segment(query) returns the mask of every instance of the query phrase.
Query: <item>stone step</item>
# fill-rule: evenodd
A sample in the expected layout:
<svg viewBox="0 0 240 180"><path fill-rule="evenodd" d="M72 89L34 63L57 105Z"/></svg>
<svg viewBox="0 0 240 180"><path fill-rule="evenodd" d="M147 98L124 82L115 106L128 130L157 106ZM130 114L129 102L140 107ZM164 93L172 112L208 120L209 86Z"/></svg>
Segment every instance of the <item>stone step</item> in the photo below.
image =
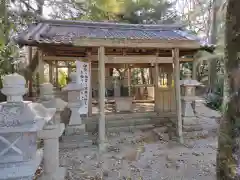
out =
<svg viewBox="0 0 240 180"><path fill-rule="evenodd" d="M92 133L86 133L82 135L77 135L77 134L69 136L62 136L62 141L65 142L74 141L78 141L87 140L85 139L92 140L96 138L92 135L90 134Z"/></svg>
<svg viewBox="0 0 240 180"><path fill-rule="evenodd" d="M107 132L129 132L133 131L137 129L141 130L145 130L149 129L154 128L154 125L153 124L149 124L147 125L141 125L131 126L115 127L107 128Z"/></svg>
<svg viewBox="0 0 240 180"><path fill-rule="evenodd" d="M172 118L176 116L176 114L175 113L167 112L163 112L159 113L155 112L133 112L135 113L130 112L128 113L120 113L106 114L106 121L117 120L127 120L131 119L148 118L163 118L168 117ZM98 114L97 114L90 117L83 119L89 122L97 122L99 118Z"/></svg>
<svg viewBox="0 0 240 180"><path fill-rule="evenodd" d="M217 132L213 130L203 130L201 131L195 131L187 132L183 132L183 135L185 139L205 139L205 138L217 136Z"/></svg>
<svg viewBox="0 0 240 180"><path fill-rule="evenodd" d="M116 127L129 126L133 126L140 125L149 124L151 123L151 119L147 118L143 118L141 119L121 120L110 121L105 125L108 127Z"/></svg>
<svg viewBox="0 0 240 180"><path fill-rule="evenodd" d="M152 124L151 119L142 118L140 119L123 120L116 120L106 121L106 127L110 127L108 128L115 127L131 126L141 125L150 124ZM98 126L97 125L97 123L96 123L91 122L87 124L87 128L94 127Z"/></svg>
<svg viewBox="0 0 240 180"><path fill-rule="evenodd" d="M162 126L169 122L174 120L174 117L170 117L166 118L162 117L147 117L149 118L143 117L137 117L139 118L133 117L135 118L129 118L118 120L106 120L106 127L109 128L125 127L141 125L149 125L153 124L156 126ZM86 123L86 129L88 132L92 132L96 130L98 127L98 125L97 121L93 121L91 120L89 121L85 121Z"/></svg>
<svg viewBox="0 0 240 180"><path fill-rule="evenodd" d="M68 135L62 136L62 139L60 147L65 148L79 148L92 146L93 142L96 138L90 133L84 132L86 133L78 134Z"/></svg>
<svg viewBox="0 0 240 180"><path fill-rule="evenodd" d="M68 149L67 148L73 149L71 148L81 148L94 147L93 142L90 140L86 140L84 141L75 141L63 142L59 144L59 148L64 149L62 148L66 149L64 148Z"/></svg>

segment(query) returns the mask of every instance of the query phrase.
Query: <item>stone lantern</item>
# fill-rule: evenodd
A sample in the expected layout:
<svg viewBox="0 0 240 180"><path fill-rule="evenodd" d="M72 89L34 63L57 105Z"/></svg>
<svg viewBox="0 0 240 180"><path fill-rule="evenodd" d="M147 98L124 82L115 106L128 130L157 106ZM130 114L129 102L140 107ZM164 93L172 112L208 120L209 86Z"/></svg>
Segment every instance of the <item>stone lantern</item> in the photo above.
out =
<svg viewBox="0 0 240 180"><path fill-rule="evenodd" d="M187 71L186 73L185 71L185 79L180 82L182 89L182 99L181 97L182 105L182 109L183 125L183 129L187 131L194 130L201 130L201 128L199 123L195 115L193 108L193 103L197 98L195 95L195 89L196 87L202 85L196 80L192 80L191 77L191 71Z"/></svg>
<svg viewBox="0 0 240 180"><path fill-rule="evenodd" d="M29 180L33 178L37 169L41 162L43 152L37 146L37 136L38 131L42 130L45 124L51 120L55 112L55 109L47 109L42 105L38 103L33 103L29 101L23 101L23 95L28 91L25 87L26 82L24 78L17 73L5 76L3 80L3 87L1 91L3 94L7 96L7 102L0 103L0 180L4 180L8 179L15 180Z"/></svg>
<svg viewBox="0 0 240 180"><path fill-rule="evenodd" d="M38 102L45 106L43 107L50 108L56 108L56 111L54 119L54 124L59 124L61 123L61 119L60 114L64 109L67 105L67 102L66 102L59 98L55 98L53 88L54 88L52 84L50 83L45 83L40 85L40 97Z"/></svg>
<svg viewBox="0 0 240 180"><path fill-rule="evenodd" d="M83 122L78 111L83 104L81 99L80 98L80 94L84 89L84 87L78 83L77 82L77 76L76 72L72 72L70 75L71 82L65 87L64 86L63 91L67 91L68 95L68 107L70 108L71 112L71 114L69 124L67 128L66 129L66 134L69 135L74 134L80 131L86 132L85 131L85 124L83 124Z"/></svg>
<svg viewBox="0 0 240 180"><path fill-rule="evenodd" d="M55 98L54 96L53 85L50 83L45 83L40 85L40 98L38 102L42 104L48 109L55 108L56 112L53 120L53 124L46 126L43 130L38 133L39 138L43 139L44 141L44 152L43 165L44 172L40 180L64 180L64 179L66 175L66 169L63 167L59 167L59 137L62 136L65 126L61 121L60 114L64 109L67 105L67 103L59 98Z"/></svg>

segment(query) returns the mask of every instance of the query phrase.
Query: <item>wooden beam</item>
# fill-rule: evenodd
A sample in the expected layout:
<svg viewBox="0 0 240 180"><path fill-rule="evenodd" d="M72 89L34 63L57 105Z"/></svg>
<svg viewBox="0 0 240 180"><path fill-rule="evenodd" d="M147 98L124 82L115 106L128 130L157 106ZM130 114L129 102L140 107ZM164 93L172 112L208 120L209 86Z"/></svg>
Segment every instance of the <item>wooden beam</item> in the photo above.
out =
<svg viewBox="0 0 240 180"><path fill-rule="evenodd" d="M55 80L56 86L58 89L58 61L55 61L55 66L56 64L55 69Z"/></svg>
<svg viewBox="0 0 240 180"><path fill-rule="evenodd" d="M53 81L53 67L52 63L53 62L49 63L49 81L52 85Z"/></svg>
<svg viewBox="0 0 240 180"><path fill-rule="evenodd" d="M131 96L131 69L132 68L128 67L128 77L127 75L128 81L128 94L130 98Z"/></svg>
<svg viewBox="0 0 240 180"><path fill-rule="evenodd" d="M154 96L155 102L155 106L154 107L156 112L157 108L156 101L156 97L158 89L159 75L159 64L157 63L155 63L155 70L154 85L154 94L155 98Z"/></svg>
<svg viewBox="0 0 240 180"><path fill-rule="evenodd" d="M105 123L105 61L104 63L105 55L105 48L101 46L98 50L99 64L99 113L100 111L99 120L99 147L100 151L104 151L105 147L105 128L106 130Z"/></svg>
<svg viewBox="0 0 240 180"><path fill-rule="evenodd" d="M121 39L93 39L87 38L89 39L83 38L77 38L72 44L76 47L98 47L102 46L106 47L127 48L157 48L170 49L174 48L189 49L199 49L200 47L200 43L196 41L190 40L164 40L141 40Z"/></svg>
<svg viewBox="0 0 240 180"><path fill-rule="evenodd" d="M92 116L92 76L91 72L92 74L92 69L91 56L91 52L88 52L87 55L89 66L89 82L90 80L89 87L90 85L89 89L89 93L88 106L88 116Z"/></svg>
<svg viewBox="0 0 240 180"><path fill-rule="evenodd" d="M56 61L56 59L59 61L75 61L79 59L80 58L81 60L82 57L67 57L63 56L65 57L57 56L43 56L43 59L46 61Z"/></svg>
<svg viewBox="0 0 240 180"><path fill-rule="evenodd" d="M192 62L193 63L192 68L192 79L197 80L197 62L196 57L195 57Z"/></svg>
<svg viewBox="0 0 240 180"><path fill-rule="evenodd" d="M148 56L117 56L113 57L107 57L105 61L107 63L113 63L113 64L115 63L120 64L118 63L123 64L132 63L136 64L141 63L171 63L172 61L172 57L164 57Z"/></svg>
<svg viewBox="0 0 240 180"><path fill-rule="evenodd" d="M180 72L179 55L179 49L176 48L172 50L172 54L174 62L174 73L175 91L176 102L177 118L177 132L180 144L181 143L183 143L183 138L182 127L183 129L182 122L182 114L181 99L180 82Z"/></svg>
<svg viewBox="0 0 240 180"><path fill-rule="evenodd" d="M131 55L125 56L108 55L106 56L105 57L105 63L115 63L119 64L136 63L173 63L173 58L171 57L157 57L153 55L135 55L129 56ZM85 57L67 57L49 56L43 56L43 59L46 61L52 61L57 59L60 61L74 61L76 60L87 61L87 58ZM180 58L180 61L183 62L189 62L193 61L193 58ZM92 55L91 58L92 61L98 61L98 56L94 55Z"/></svg>
<svg viewBox="0 0 240 180"><path fill-rule="evenodd" d="M33 77L31 76L30 80L29 78L28 86L29 92L28 91L29 97L33 97ZM33 55L32 47L29 46L28 49L28 62L29 64L32 63Z"/></svg>
<svg viewBox="0 0 240 180"><path fill-rule="evenodd" d="M39 83L41 84L45 82L44 71L44 64L42 52L41 50L37 50L39 51L38 56L39 60L38 58L39 61L38 66L39 79Z"/></svg>

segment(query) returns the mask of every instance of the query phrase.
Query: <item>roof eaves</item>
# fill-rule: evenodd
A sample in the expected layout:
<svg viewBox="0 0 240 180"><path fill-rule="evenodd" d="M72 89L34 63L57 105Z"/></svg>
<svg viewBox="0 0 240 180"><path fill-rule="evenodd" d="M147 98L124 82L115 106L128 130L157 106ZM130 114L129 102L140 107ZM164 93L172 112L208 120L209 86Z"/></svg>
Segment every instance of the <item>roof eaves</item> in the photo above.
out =
<svg viewBox="0 0 240 180"><path fill-rule="evenodd" d="M168 24L170 25L162 24L133 24L121 23L103 22L84 21L63 20L41 20L40 23L44 23L56 25L60 25L59 26L63 25L69 26L67 25L74 26L79 26L81 25L86 27L91 26L96 27L115 28L119 27L124 28L130 28L145 29L149 28L150 29L167 29L171 30L176 29L181 29L185 26L181 24Z"/></svg>

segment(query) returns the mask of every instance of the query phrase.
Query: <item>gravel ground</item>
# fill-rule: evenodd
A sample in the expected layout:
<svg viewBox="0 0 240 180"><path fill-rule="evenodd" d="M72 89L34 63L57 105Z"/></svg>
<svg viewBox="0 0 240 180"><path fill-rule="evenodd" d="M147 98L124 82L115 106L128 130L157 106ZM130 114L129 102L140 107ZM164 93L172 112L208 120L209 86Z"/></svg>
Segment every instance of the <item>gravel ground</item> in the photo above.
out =
<svg viewBox="0 0 240 180"><path fill-rule="evenodd" d="M108 134L109 147L106 153L99 155L96 147L92 147L77 149L60 149L60 164L68 169L68 177L65 179L74 180L101 180L99 179L108 180L215 180L215 161L217 145L217 126L216 119L219 118L219 114L206 108L202 103L197 103L197 115L204 129L200 136L197 134L192 134L186 135L185 144L181 145L176 142L168 140L168 138L159 138L152 130L142 131L115 133Z"/></svg>

